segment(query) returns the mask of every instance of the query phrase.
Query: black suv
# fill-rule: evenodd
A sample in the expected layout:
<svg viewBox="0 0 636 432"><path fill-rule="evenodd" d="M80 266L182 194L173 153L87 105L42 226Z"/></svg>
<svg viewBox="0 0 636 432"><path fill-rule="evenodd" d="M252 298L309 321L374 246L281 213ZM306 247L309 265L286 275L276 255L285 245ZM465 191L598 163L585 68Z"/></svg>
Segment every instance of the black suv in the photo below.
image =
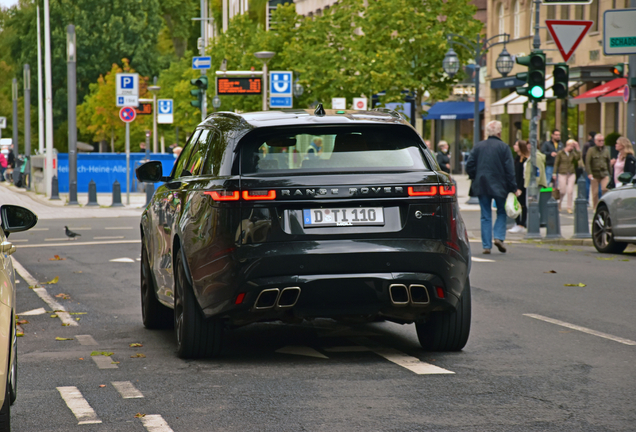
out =
<svg viewBox="0 0 636 432"><path fill-rule="evenodd" d="M320 105L315 112L300 110L274 111L238 114L222 112L212 114L198 126L183 149L169 177L163 177L161 163L151 160L136 170L139 181L162 182L142 216L141 288L143 323L148 328L176 327L178 355L184 358L207 357L218 355L225 329L262 321L294 322L319 317L358 322L384 320L405 324L415 323L421 345L428 350L453 351L464 348L470 332L471 302L469 277L471 258L466 230L458 208L455 186L441 169L418 134L399 114L391 111L324 111Z"/></svg>

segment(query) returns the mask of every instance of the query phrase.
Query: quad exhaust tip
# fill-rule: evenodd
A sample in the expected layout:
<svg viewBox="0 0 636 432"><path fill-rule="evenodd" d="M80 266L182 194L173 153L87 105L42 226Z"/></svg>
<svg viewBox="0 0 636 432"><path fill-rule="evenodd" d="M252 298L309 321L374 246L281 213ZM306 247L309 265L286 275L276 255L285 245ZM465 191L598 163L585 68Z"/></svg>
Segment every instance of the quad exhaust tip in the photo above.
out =
<svg viewBox="0 0 636 432"><path fill-rule="evenodd" d="M297 302L301 291L300 287L287 287L282 290L276 304L277 307L282 308L290 308L294 306Z"/></svg>
<svg viewBox="0 0 636 432"><path fill-rule="evenodd" d="M255 303L255 309L257 310L268 309L274 307L278 298L280 290L277 288L269 288L271 289L266 289L260 292Z"/></svg>
<svg viewBox="0 0 636 432"><path fill-rule="evenodd" d="M389 286L389 292L392 303L396 305L408 305L409 301L409 294L406 285L402 284L393 284Z"/></svg>
<svg viewBox="0 0 636 432"><path fill-rule="evenodd" d="M270 309L274 307L281 308L290 308L296 305L299 298L301 290L300 287L287 287L282 290L275 288L266 289L260 292L256 300L254 308L256 310Z"/></svg>
<svg viewBox="0 0 636 432"><path fill-rule="evenodd" d="M425 286L420 284L412 284L407 287L405 284L393 284L389 286L389 294L392 303L397 306L405 306L410 304L415 305L426 305L430 303L430 298L427 290Z"/></svg>

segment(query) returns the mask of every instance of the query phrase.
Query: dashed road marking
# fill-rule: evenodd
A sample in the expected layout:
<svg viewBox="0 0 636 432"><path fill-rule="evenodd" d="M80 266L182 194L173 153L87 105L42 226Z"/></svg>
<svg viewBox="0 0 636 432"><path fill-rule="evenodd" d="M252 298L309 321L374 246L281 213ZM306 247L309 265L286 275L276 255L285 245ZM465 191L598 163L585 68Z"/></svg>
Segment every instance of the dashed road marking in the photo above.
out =
<svg viewBox="0 0 636 432"><path fill-rule="evenodd" d="M124 236L97 236L92 238L94 239L92 240L110 240L123 239L126 237Z"/></svg>
<svg viewBox="0 0 636 432"><path fill-rule="evenodd" d="M27 242L30 240L26 239L12 239L11 242L14 243L23 242Z"/></svg>
<svg viewBox="0 0 636 432"><path fill-rule="evenodd" d="M45 238L44 241L67 241L70 239L66 238Z"/></svg>
<svg viewBox="0 0 636 432"><path fill-rule="evenodd" d="M113 362L112 358L109 356L98 355L96 356L91 356L91 357L98 367L100 369L114 369L118 368L117 364Z"/></svg>
<svg viewBox="0 0 636 432"><path fill-rule="evenodd" d="M132 259L128 258L115 258L117 259L113 259L109 260L109 262L126 263L132 263L136 262Z"/></svg>
<svg viewBox="0 0 636 432"><path fill-rule="evenodd" d="M93 345L98 345L94 338L90 335L75 335L75 337L81 345L86 345L84 346Z"/></svg>
<svg viewBox="0 0 636 432"><path fill-rule="evenodd" d="M135 228L133 227L106 227L103 229L110 230L131 230Z"/></svg>
<svg viewBox="0 0 636 432"><path fill-rule="evenodd" d="M62 322L68 326L78 326L78 322L70 316L63 306L56 301L50 296L45 288L41 287L39 283L16 259L12 257L13 265L15 269L29 285L35 287L33 290L55 313Z"/></svg>
<svg viewBox="0 0 636 432"><path fill-rule="evenodd" d="M139 398L144 398L143 394L137 389L134 386L130 381L119 381L117 382L112 382L112 384L117 390L124 399Z"/></svg>
<svg viewBox="0 0 636 432"><path fill-rule="evenodd" d="M91 407L76 386L67 386L65 387L57 387L57 389L67 405L77 419L79 425L86 424L98 424L103 422L97 417L95 412Z"/></svg>
<svg viewBox="0 0 636 432"><path fill-rule="evenodd" d="M32 232L37 231L47 231L50 229L48 228L32 228L28 231Z"/></svg>
<svg viewBox="0 0 636 432"><path fill-rule="evenodd" d="M65 242L61 243L33 244L21 245L20 248L27 248L50 247L80 246L93 245L98 245L121 244L137 244L141 243L141 240L125 240L103 241L69 241L66 239L58 239Z"/></svg>
<svg viewBox="0 0 636 432"><path fill-rule="evenodd" d="M584 327L551 318L536 314L522 314L525 316L571 329L575 330L599 337L607 339L627 345L634 346L636 345L636 341L631 340L622 338L608 334L600 332Z"/></svg>
<svg viewBox="0 0 636 432"><path fill-rule="evenodd" d="M475 262L497 262L494 260L481 258L475 257L471 257L471 260Z"/></svg>
<svg viewBox="0 0 636 432"><path fill-rule="evenodd" d="M17 314L19 316L32 316L41 315L46 313L46 310L43 308L39 308Z"/></svg>
<svg viewBox="0 0 636 432"><path fill-rule="evenodd" d="M173 431L164 420L161 415L146 415L140 418L141 422L148 432L173 432Z"/></svg>

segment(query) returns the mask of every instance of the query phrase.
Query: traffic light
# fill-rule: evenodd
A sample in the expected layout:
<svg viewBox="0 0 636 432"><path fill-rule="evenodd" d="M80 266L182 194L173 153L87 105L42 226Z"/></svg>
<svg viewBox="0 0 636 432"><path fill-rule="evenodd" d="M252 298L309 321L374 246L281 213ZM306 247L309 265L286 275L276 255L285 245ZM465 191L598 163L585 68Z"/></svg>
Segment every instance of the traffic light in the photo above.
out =
<svg viewBox="0 0 636 432"><path fill-rule="evenodd" d="M619 78L623 78L624 76L624 65L622 64L618 64L610 68L610 72L616 77Z"/></svg>
<svg viewBox="0 0 636 432"><path fill-rule="evenodd" d="M568 97L569 81L569 66L564 63L559 63L554 66L553 74L554 80L553 91L556 98L564 99Z"/></svg>
<svg viewBox="0 0 636 432"><path fill-rule="evenodd" d="M190 79L191 85L198 87L196 90L191 90L190 94L198 99L190 102L191 106L198 108L202 108L203 104L203 99L205 94L205 90L207 90L208 86L208 77L204 75L200 77L195 79Z"/></svg>
<svg viewBox="0 0 636 432"><path fill-rule="evenodd" d="M525 72L516 74L516 78L527 83L527 87L517 87L516 91L520 95L526 96L533 101L539 101L544 98L545 90L545 75L546 55L541 51L531 52L530 56L519 57L515 60L519 64L528 67L528 72Z"/></svg>

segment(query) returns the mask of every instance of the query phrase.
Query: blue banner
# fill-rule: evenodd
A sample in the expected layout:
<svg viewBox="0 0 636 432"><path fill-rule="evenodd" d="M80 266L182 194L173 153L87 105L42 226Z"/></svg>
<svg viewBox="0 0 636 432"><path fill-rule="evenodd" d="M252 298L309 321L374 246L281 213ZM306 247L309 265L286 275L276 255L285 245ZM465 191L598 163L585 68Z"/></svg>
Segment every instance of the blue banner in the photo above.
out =
<svg viewBox="0 0 636 432"><path fill-rule="evenodd" d="M77 192L88 192L88 185L92 179L96 184L98 193L112 193L112 185L116 179L120 184L122 193L127 192L126 181L126 155L122 153L80 153L77 159ZM68 153L58 153L58 181L60 193L69 193L69 174ZM130 153L130 170L131 192L138 192L135 170L146 157L146 153ZM175 161L173 154L160 154L150 153L150 160L162 162L164 176L169 176Z"/></svg>

